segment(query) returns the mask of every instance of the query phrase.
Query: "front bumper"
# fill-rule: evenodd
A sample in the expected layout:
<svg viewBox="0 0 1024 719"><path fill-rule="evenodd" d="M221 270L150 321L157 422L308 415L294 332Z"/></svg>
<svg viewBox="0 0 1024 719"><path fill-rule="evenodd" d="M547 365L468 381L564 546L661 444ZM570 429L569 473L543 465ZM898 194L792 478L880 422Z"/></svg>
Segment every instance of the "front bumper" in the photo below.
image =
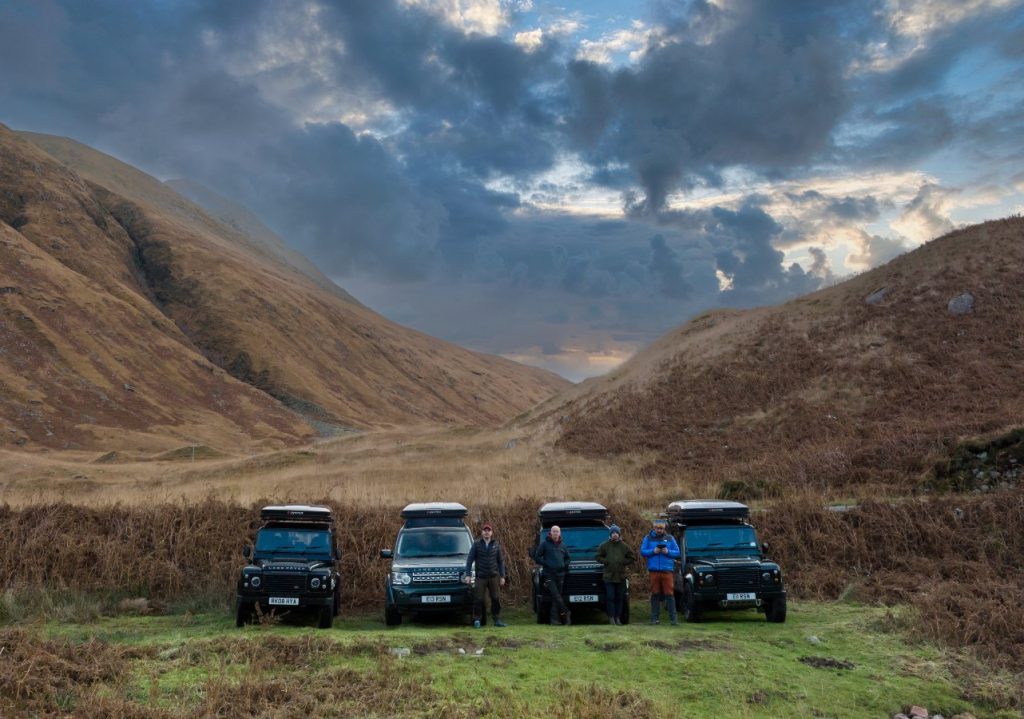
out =
<svg viewBox="0 0 1024 719"><path fill-rule="evenodd" d="M714 606L720 609L742 609L755 607L760 608L768 601L781 597L786 597L785 589L773 588L764 590L746 591L704 587L697 590L694 594L696 600L707 606Z"/></svg>
<svg viewBox="0 0 1024 719"><path fill-rule="evenodd" d="M470 585L461 584L427 585L414 585L389 586L388 591L389 603L402 613L437 612L471 609L474 601L473 589ZM448 599L433 599L444 597Z"/></svg>
<svg viewBox="0 0 1024 719"><path fill-rule="evenodd" d="M275 609L283 610L307 607L333 606L333 594L319 595L304 594L300 595L283 593L278 594L239 592L236 596L236 606L243 604L259 604L262 610ZM297 604L293 603L289 604L270 603L271 598L278 599L297 600Z"/></svg>

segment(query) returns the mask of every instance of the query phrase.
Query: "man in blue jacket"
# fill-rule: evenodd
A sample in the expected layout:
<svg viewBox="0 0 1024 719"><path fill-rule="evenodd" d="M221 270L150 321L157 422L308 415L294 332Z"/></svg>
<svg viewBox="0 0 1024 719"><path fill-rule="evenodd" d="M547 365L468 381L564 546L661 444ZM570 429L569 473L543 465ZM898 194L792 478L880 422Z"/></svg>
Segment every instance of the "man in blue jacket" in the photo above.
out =
<svg viewBox="0 0 1024 719"><path fill-rule="evenodd" d="M650 624L660 624L660 601L666 600L670 620L673 625L677 625L677 618L674 593L674 563L680 556L680 549L674 537L666 532L666 521L660 518L653 521L653 530L644 537L640 550L641 555L647 559L647 566L650 578L651 594L651 611Z"/></svg>

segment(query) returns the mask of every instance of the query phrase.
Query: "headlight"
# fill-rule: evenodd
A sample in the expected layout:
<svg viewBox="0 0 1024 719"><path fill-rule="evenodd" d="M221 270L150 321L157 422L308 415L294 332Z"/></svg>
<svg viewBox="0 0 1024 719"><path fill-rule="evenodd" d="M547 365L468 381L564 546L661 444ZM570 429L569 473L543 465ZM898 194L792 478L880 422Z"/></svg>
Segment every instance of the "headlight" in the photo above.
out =
<svg viewBox="0 0 1024 719"><path fill-rule="evenodd" d="M407 585L411 583L411 577L408 573L398 572L392 572L392 583L396 585Z"/></svg>
<svg viewBox="0 0 1024 719"><path fill-rule="evenodd" d="M771 573L765 571L762 575L762 580L766 583L770 581L772 577Z"/></svg>
<svg viewBox="0 0 1024 719"><path fill-rule="evenodd" d="M321 579L318 577L313 577L310 582L311 588L315 590L320 588L321 584Z"/></svg>
<svg viewBox="0 0 1024 719"><path fill-rule="evenodd" d="M702 578L705 584L715 584L715 575L710 573L702 575Z"/></svg>
<svg viewBox="0 0 1024 719"><path fill-rule="evenodd" d="M253 588L257 588L261 586L261 580L260 576L253 575L250 579L250 583Z"/></svg>

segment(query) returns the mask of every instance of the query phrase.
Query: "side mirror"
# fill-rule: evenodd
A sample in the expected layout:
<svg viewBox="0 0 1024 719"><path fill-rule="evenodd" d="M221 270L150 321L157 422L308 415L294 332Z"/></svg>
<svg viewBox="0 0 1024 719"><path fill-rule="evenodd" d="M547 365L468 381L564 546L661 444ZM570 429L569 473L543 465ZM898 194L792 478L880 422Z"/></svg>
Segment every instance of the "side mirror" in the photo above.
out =
<svg viewBox="0 0 1024 719"><path fill-rule="evenodd" d="M761 549L764 554L767 554L770 550L770 546L768 542L763 542L761 545Z"/></svg>
<svg viewBox="0 0 1024 719"><path fill-rule="evenodd" d="M381 549L379 555L381 559L389 559L393 558L393 551L390 549Z"/></svg>
<svg viewBox="0 0 1024 719"><path fill-rule="evenodd" d="M251 548L249 545L245 545L242 552L243 556L247 559L251 557L252 551L251 553Z"/></svg>

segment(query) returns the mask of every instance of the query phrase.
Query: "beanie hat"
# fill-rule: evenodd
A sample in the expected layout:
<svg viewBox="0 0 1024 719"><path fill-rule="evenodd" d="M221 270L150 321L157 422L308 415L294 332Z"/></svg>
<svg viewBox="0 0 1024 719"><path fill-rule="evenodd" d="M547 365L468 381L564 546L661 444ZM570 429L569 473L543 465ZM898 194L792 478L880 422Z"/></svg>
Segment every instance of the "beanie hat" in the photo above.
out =
<svg viewBox="0 0 1024 719"><path fill-rule="evenodd" d="M654 527L660 526L664 527L667 526L667 521L663 518L655 518L652 523Z"/></svg>
<svg viewBox="0 0 1024 719"><path fill-rule="evenodd" d="M609 528L609 534L613 534L617 533L621 535L621 531L619 526L615 524L612 524Z"/></svg>

